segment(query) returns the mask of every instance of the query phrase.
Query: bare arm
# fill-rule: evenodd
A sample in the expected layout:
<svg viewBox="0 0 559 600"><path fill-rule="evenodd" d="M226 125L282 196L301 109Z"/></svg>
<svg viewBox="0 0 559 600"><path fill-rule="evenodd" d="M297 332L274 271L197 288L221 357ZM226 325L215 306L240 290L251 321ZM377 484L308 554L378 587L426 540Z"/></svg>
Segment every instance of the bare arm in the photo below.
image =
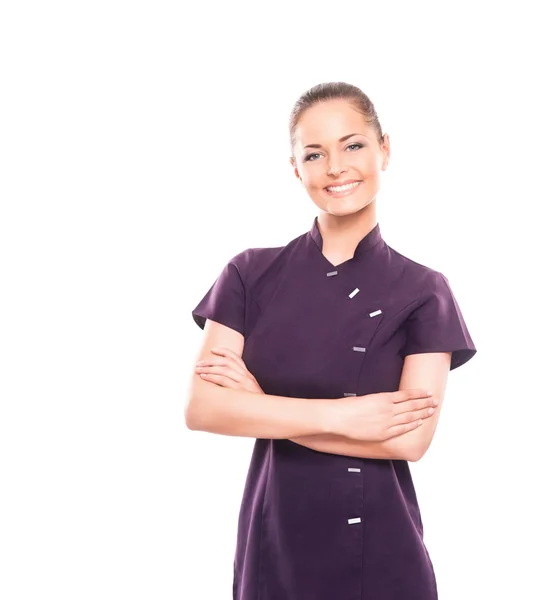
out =
<svg viewBox="0 0 559 600"><path fill-rule="evenodd" d="M305 399L270 395L251 392L241 389L232 389L223 387L202 380L196 374L191 385L191 391L185 412L186 424L191 429L226 435L273 439L326 433L330 432L331 413L330 409L332 400L326 399Z"/></svg>
<svg viewBox="0 0 559 600"><path fill-rule="evenodd" d="M410 432L380 442L353 440L344 436L331 433L295 437L290 439L294 442L309 448L322 452L342 455L363 458L369 458L403 460L411 460L408 451L408 444L406 444L404 439Z"/></svg>
<svg viewBox="0 0 559 600"><path fill-rule="evenodd" d="M205 381L193 371L189 386L185 417L186 424L189 429L227 435L270 439L330 433L335 419L331 399L312 399L285 397L220 386L210 381ZM241 357L244 345L244 335L220 323L208 319L204 331L204 340L197 358L205 359L211 356L210 349L217 346L228 347Z"/></svg>
<svg viewBox="0 0 559 600"><path fill-rule="evenodd" d="M336 415L339 414L339 403L345 400L295 398L264 394L256 383L257 392L248 389L224 387L202 379L195 373L192 378L185 416L187 426L192 429L228 435L273 439L287 439L315 450L329 453L368 458L384 458L414 460L410 444L405 443L409 438L408 434L402 434L381 442L363 441L345 437L339 433ZM206 358L210 348L217 345L229 348L240 358L244 344L244 337L232 329L208 319L205 339L199 358Z"/></svg>
<svg viewBox="0 0 559 600"><path fill-rule="evenodd" d="M438 403L438 407L433 416L425 420L422 426L416 429L381 442L353 440L344 436L331 433L294 437L291 441L315 450L323 452L364 458L397 459L415 462L424 456L433 438L444 397L451 356L451 352L408 355L405 359L399 386L399 390L422 388L434 390Z"/></svg>

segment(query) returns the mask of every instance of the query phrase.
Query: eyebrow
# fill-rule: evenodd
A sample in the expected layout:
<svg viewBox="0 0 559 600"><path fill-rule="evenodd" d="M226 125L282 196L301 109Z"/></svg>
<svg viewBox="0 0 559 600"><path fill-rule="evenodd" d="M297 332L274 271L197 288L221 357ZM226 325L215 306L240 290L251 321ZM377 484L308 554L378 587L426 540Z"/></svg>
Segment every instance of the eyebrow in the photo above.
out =
<svg viewBox="0 0 559 600"><path fill-rule="evenodd" d="M340 138L338 142L342 142L348 139L353 136L357 135L361 135L363 134L356 133L352 133L347 135ZM323 147L319 144L308 144L303 148L320 148Z"/></svg>

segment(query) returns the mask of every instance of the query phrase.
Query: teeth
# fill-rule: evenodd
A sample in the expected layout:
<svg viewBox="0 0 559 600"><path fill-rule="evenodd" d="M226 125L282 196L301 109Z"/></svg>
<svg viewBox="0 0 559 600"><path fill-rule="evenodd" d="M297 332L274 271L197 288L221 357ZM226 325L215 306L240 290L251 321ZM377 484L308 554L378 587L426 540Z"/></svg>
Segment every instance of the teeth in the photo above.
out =
<svg viewBox="0 0 559 600"><path fill-rule="evenodd" d="M326 187L327 191L339 192L348 190L353 188L357 186L361 182L355 182L353 183L341 186L333 187Z"/></svg>

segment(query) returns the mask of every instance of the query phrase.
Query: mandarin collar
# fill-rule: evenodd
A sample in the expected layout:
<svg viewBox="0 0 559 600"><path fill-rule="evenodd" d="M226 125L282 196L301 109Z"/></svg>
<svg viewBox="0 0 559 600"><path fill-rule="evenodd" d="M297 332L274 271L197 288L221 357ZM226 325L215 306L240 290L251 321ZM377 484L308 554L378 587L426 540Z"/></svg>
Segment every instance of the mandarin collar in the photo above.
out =
<svg viewBox="0 0 559 600"><path fill-rule="evenodd" d="M382 237L378 221L374 228L365 235L359 242L354 253L354 258L358 257L374 247L382 241ZM318 217L315 215L312 226L309 232L310 236L320 251L322 252L323 244L323 239L318 226Z"/></svg>

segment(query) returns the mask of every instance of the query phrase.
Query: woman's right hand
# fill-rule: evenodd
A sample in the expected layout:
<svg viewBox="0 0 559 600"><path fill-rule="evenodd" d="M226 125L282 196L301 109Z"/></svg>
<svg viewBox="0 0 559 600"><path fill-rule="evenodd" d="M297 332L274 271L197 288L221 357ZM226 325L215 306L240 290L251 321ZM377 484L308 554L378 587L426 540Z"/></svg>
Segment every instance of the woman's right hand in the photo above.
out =
<svg viewBox="0 0 559 600"><path fill-rule="evenodd" d="M352 439L366 441L376 441L380 442L415 429L420 426L423 420L429 418L434 412L434 408L438 403L428 391L417 389L388 392L376 393L352 397L346 397L335 400L338 417L335 427L336 433Z"/></svg>

